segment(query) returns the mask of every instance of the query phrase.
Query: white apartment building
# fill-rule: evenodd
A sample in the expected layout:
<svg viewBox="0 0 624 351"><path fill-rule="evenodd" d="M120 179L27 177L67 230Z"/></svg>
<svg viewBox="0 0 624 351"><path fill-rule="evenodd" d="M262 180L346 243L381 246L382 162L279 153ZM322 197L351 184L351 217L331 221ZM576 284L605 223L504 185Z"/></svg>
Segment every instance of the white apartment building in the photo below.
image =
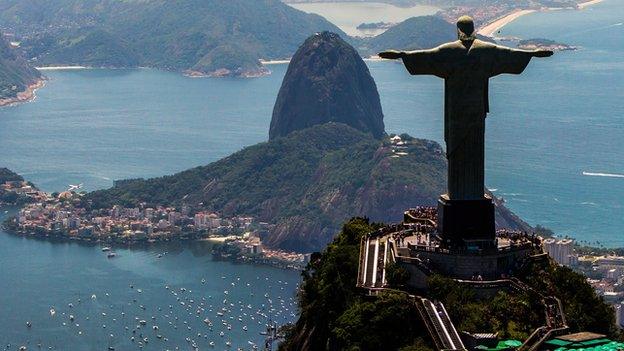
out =
<svg viewBox="0 0 624 351"><path fill-rule="evenodd" d="M543 241L544 250L558 263L565 266L570 266L574 264L578 263L578 258L573 249L574 245L574 240L570 239L562 239L548 238Z"/></svg>

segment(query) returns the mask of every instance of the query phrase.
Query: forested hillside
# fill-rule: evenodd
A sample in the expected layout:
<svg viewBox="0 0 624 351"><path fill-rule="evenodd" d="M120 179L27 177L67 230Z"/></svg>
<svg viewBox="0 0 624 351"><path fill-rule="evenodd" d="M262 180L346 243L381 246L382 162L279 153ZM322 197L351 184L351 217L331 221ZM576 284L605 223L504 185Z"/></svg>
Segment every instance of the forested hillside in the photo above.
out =
<svg viewBox="0 0 624 351"><path fill-rule="evenodd" d="M16 101L19 94L28 90L29 86L35 83L41 78L41 74L31 66L20 56L18 51L10 45L6 38L0 37L0 106L4 102L8 103Z"/></svg>
<svg viewBox="0 0 624 351"><path fill-rule="evenodd" d="M186 72L192 74L252 76L267 72L258 59L274 59L290 57L305 38L316 32L326 30L341 32L338 28L319 16L304 13L288 6L277 0L250 1L246 0L184 0L180 1L150 0L0 0L0 21L3 27L15 33L22 41L22 46L29 57L39 65L79 65L113 67L128 67L145 66Z"/></svg>

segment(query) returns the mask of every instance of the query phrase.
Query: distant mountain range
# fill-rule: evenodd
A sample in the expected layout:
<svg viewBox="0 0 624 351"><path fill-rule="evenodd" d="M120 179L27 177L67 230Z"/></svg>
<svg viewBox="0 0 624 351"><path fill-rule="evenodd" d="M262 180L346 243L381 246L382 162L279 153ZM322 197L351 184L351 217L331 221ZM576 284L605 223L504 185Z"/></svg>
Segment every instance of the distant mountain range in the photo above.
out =
<svg viewBox="0 0 624 351"><path fill-rule="evenodd" d="M430 47L455 38L455 27L438 17L431 16L408 19L375 38L350 38L334 25L318 15L304 13L276 0L251 1L247 0L126 0L0 0L0 21L2 30L14 35L26 57L36 66L80 66L124 68L133 67L149 67L184 72L191 75L226 76L257 76L269 72L259 60L286 59L292 56L301 42L313 33L327 31L335 32L358 49L361 55L369 56L387 48L410 49Z"/></svg>
<svg viewBox="0 0 624 351"><path fill-rule="evenodd" d="M421 16L410 18L392 27L377 36L361 40L358 47L360 53L364 56L374 55L381 51L388 49L411 50L431 48L446 42L457 40L457 33L456 26L437 16Z"/></svg>
<svg viewBox="0 0 624 351"><path fill-rule="evenodd" d="M282 0L286 3L313 3L336 2L368 2L385 3L401 7L409 7L417 5L428 5L444 7L453 6L468 6L481 7L494 4L498 6L535 6L542 7L546 6L555 7L565 7L574 5L585 0L499 0L495 1L489 0Z"/></svg>
<svg viewBox="0 0 624 351"><path fill-rule="evenodd" d="M275 226L263 240L266 245L290 250L307 252L321 249L333 238L344 221L353 216L366 216L375 221L392 222L400 221L406 208L422 205L435 206L438 197L446 189L446 162L443 150L437 143L402 135L400 142L390 140L384 133L381 111L375 106L360 105L361 114L348 110L318 120L306 111L315 111L324 106L323 93L331 94L332 89L319 89L313 84L290 84L284 83L277 104L292 112L301 120L295 125L277 109L271 124L272 130L284 131L267 142L252 146L214 163L169 176L145 180L141 179L118 182L113 188L89 193L84 198L94 208L108 208L114 205L135 206L143 202L149 205L189 205L192 209L216 211L226 216L249 215ZM353 105L353 99L377 93L374 83L357 84L371 77L367 67L348 44L333 33L322 33L307 39L290 65L286 79L296 82L317 82L321 84L341 84L341 91L331 105ZM497 224L502 227L525 229L529 227L499 203L497 207ZM379 136L365 126L372 117L382 125ZM300 100L297 96L310 96L312 99ZM340 82L334 82L333 77L341 77Z"/></svg>
<svg viewBox="0 0 624 351"><path fill-rule="evenodd" d="M0 36L0 106L25 99L30 86L36 83L41 78L41 74L24 60L16 49L12 47L8 41L4 38Z"/></svg>
<svg viewBox="0 0 624 351"><path fill-rule="evenodd" d="M343 34L338 28L320 16L303 13L277 0L180 0L176 1L154 0L0 0L0 21L4 30L14 32L27 56L38 65L79 65L103 67L131 67L144 66L186 72L190 74L253 76L267 72L258 59L281 59L290 57L300 43L312 33L329 30Z"/></svg>

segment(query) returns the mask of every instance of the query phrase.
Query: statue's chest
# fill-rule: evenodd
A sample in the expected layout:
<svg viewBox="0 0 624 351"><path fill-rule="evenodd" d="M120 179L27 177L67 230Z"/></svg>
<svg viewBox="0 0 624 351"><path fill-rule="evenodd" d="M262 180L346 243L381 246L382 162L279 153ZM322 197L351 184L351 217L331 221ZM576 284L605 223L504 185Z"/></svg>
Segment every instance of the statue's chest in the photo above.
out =
<svg viewBox="0 0 624 351"><path fill-rule="evenodd" d="M467 53L465 54L456 56L449 63L451 75L450 79L482 79L489 76L489 73L491 66L486 57L482 55L474 53L473 54Z"/></svg>

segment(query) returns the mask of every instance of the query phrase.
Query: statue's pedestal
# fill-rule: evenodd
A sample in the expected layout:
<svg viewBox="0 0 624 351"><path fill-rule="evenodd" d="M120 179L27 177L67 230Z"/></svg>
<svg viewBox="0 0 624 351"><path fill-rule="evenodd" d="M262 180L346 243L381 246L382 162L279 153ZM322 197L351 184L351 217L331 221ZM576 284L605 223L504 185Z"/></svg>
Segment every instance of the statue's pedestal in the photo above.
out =
<svg viewBox="0 0 624 351"><path fill-rule="evenodd" d="M495 214L494 205L492 199L486 195L480 200L450 200L447 195L442 195L438 202L438 233L442 239L442 245L451 250L467 250L471 251L482 250L496 249Z"/></svg>

